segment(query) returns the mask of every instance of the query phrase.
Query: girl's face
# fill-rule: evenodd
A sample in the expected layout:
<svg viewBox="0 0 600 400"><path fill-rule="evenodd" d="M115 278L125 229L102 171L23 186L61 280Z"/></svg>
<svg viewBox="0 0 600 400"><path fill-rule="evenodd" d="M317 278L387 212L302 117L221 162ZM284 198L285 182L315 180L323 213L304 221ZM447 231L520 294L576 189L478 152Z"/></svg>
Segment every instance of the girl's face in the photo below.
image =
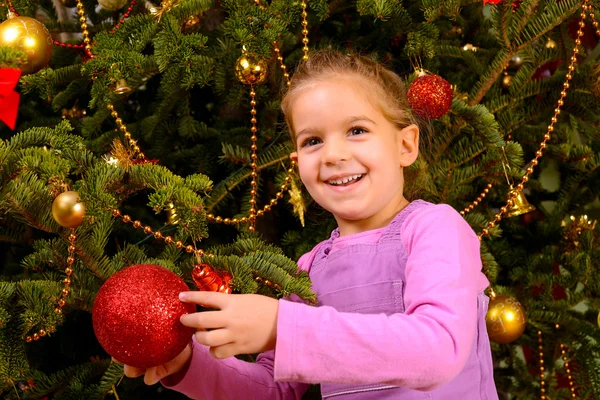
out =
<svg viewBox="0 0 600 400"><path fill-rule="evenodd" d="M369 85L359 79L339 78L319 83L302 91L294 98L291 109L297 151L291 154L291 158L297 161L301 179L314 200L334 215L338 223L341 235L347 235L386 226L408 202L403 196L403 167L412 164L418 155L418 129L414 124L401 130L386 119L366 95Z"/></svg>

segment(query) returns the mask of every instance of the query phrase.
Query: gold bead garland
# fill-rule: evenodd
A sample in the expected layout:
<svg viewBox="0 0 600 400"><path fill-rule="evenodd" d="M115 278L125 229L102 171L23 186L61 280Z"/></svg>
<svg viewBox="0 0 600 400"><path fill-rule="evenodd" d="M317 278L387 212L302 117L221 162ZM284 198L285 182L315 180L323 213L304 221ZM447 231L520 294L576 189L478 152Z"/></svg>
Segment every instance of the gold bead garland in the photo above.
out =
<svg viewBox="0 0 600 400"><path fill-rule="evenodd" d="M540 394L541 392L540 400L547 400L546 393L545 371L544 362L543 355L544 357L543 348L543 344L542 333L539 329L537 332L538 351L539 357L539 366L540 388Z"/></svg>
<svg viewBox="0 0 600 400"><path fill-rule="evenodd" d="M89 32L87 28L87 20L85 10L83 4L81 0L77 0L77 13L79 17L80 26L82 31L84 46L86 54L90 57L93 57L92 50L91 40L89 37Z"/></svg>
<svg viewBox="0 0 600 400"><path fill-rule="evenodd" d="M487 225L478 236L481 241L484 236L489 235L489 230L495 226L497 222L501 220L503 216L512 205L519 192L523 191L525 183L527 183L530 176L533 172L543 154L543 152L547 147L547 142L551 139L551 134L554 130L554 125L557 123L561 108L564 103L564 99L567 95L567 91L570 86L569 82L572 78L572 73L575 69L575 64L577 60L576 56L579 52L578 46L581 45L581 38L584 34L583 29L585 27L586 11L591 10L591 6L589 4L589 0L584 0L583 9L580 15L581 19L577 33L577 36L568 68L568 72L566 76L566 80L563 84L563 88L552 118L550 124L547 128L547 132L544 136L539 148L536 152L536 156L531 160L530 164L517 187L517 190L510 192L505 206L500 208L500 212L494 215L494 219L488 222Z"/></svg>
<svg viewBox="0 0 600 400"><path fill-rule="evenodd" d="M489 191L492 187L493 186L490 182L478 197L476 200L471 203L471 204L461 211L460 212L460 213L463 217L465 215L474 209L486 196Z"/></svg>
<svg viewBox="0 0 600 400"><path fill-rule="evenodd" d="M291 84L290 76L285 65L283 61L283 57L281 56L279 46L278 48L277 42L273 42L274 48L275 54L276 52L278 62L280 63L280 67L283 72L284 79L286 80L286 85L289 87Z"/></svg>
<svg viewBox="0 0 600 400"><path fill-rule="evenodd" d="M567 357L566 356L566 349L563 343L560 343L561 353L565 369L567 374L567 378L569 383L569 389L571 393L571 398L576 398L574 383Z"/></svg>
<svg viewBox="0 0 600 400"><path fill-rule="evenodd" d="M544 356L543 349L543 345L542 332L538 329L537 334L539 360L540 391L541 394L540 400L550 400L546 395L546 384L545 379L546 375L545 370L543 356ZM566 349L565 344L561 343L559 344L561 351L561 356L567 374L567 378L569 383L570 397L575 398L578 396L576 396L573 378L569 364L566 354ZM560 328L560 324L555 324L555 328L558 329Z"/></svg>
<svg viewBox="0 0 600 400"><path fill-rule="evenodd" d="M70 289L72 282L73 266L75 262L75 249L76 251L75 243L77 238L73 228L68 238L69 242L68 250L67 265L64 272L67 276L63 280L63 288L61 291L60 297L57 301L54 310L55 314L62 314L64 306L66 305L66 298L70 295L71 291ZM55 328L51 327L46 329L40 329L32 335L25 336L25 342L30 343L33 341L37 341L42 337L46 336L48 332L54 332Z"/></svg>
<svg viewBox="0 0 600 400"><path fill-rule="evenodd" d="M596 31L596 33L600 38L600 31L598 22L596 20L594 11L590 8L592 7L588 5L587 9L589 13L589 15L592 21L592 24ZM586 9L584 6L584 10Z"/></svg>
<svg viewBox="0 0 600 400"><path fill-rule="evenodd" d="M309 42L308 35L308 27L307 14L306 10L307 6L306 2L303 0L301 3L302 10L301 14L302 20L301 24L302 26L302 33L303 37L302 42L304 46L302 50L304 54L302 58L303 61L307 61L309 58L308 54L309 50L308 43Z"/></svg>
<svg viewBox="0 0 600 400"><path fill-rule="evenodd" d="M250 95L251 99L250 103L251 107L251 138L251 161L250 159L251 175L252 179L250 183L251 187L250 193L251 197L249 201L250 205L249 215L248 219L250 224L248 231L255 232L256 210L257 180L258 175L256 171L257 169L257 156L256 152L257 148L256 141L257 143L257 124L256 113L257 115L256 106L256 102L255 98L256 94L252 85L250 87Z"/></svg>
<svg viewBox="0 0 600 400"><path fill-rule="evenodd" d="M126 125L125 125L112 104L108 104L107 108L111 111L111 117L115 118L115 122L118 128L124 135L125 139L127 139L129 144L135 155L142 160L147 160L145 155L137 144L136 140L133 139L131 133L127 129Z"/></svg>

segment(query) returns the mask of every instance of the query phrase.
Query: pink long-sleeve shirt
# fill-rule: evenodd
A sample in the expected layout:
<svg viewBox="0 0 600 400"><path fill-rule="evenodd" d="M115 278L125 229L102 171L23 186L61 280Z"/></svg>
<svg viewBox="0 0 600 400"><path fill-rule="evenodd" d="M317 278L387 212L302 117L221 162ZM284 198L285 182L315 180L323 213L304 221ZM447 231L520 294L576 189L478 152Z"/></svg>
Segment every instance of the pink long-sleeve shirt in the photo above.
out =
<svg viewBox="0 0 600 400"><path fill-rule="evenodd" d="M344 237L335 230L329 238L299 260L300 268L309 272L319 303L316 308L297 301L280 300L278 317L276 350L259 355L255 364L233 358L218 360L211 357L206 347L194 342L192 359L187 369L162 381L164 385L195 399L300 399L310 383L320 383L323 398L346 399L368 399L429 400L471 399L494 400L498 398L494 387L491 354L485 324L487 297L482 293L489 283L481 271L478 238L458 213L449 206L415 201L399 213L387 227Z"/></svg>

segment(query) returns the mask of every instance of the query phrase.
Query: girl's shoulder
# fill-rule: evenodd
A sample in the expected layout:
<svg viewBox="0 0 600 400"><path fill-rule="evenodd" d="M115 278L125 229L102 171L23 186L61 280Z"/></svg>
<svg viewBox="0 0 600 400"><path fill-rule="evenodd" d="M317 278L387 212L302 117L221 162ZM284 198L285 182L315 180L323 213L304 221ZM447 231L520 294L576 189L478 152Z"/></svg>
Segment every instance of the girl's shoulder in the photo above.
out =
<svg viewBox="0 0 600 400"><path fill-rule="evenodd" d="M429 234L436 231L436 236L447 234L465 234L477 238L476 234L467 222L456 209L447 204L434 204L421 200L412 203L417 203L412 211L406 215L396 229L402 232L402 236L407 239L416 235Z"/></svg>

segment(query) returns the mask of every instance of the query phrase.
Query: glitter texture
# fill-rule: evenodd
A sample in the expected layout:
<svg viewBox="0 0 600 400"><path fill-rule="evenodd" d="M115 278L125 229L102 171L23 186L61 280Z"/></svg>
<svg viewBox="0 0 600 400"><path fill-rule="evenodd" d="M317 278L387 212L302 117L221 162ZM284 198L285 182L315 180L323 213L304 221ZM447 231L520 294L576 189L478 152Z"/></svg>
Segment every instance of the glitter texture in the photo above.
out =
<svg viewBox="0 0 600 400"><path fill-rule="evenodd" d="M410 85L407 95L409 104L414 113L422 117L430 119L436 119L446 114L449 110L452 104L453 96L453 91L450 83L438 75L431 74L418 77Z"/></svg>
<svg viewBox="0 0 600 400"><path fill-rule="evenodd" d="M175 358L190 341L195 329L183 326L179 321L180 315L196 312L195 304L181 302L178 298L180 292L189 290L186 284L174 273L162 267L154 265L134 265L116 273L106 281L97 294L92 312L93 325L96 336L101 345L112 357L125 364L140 368L146 368L160 365Z"/></svg>

